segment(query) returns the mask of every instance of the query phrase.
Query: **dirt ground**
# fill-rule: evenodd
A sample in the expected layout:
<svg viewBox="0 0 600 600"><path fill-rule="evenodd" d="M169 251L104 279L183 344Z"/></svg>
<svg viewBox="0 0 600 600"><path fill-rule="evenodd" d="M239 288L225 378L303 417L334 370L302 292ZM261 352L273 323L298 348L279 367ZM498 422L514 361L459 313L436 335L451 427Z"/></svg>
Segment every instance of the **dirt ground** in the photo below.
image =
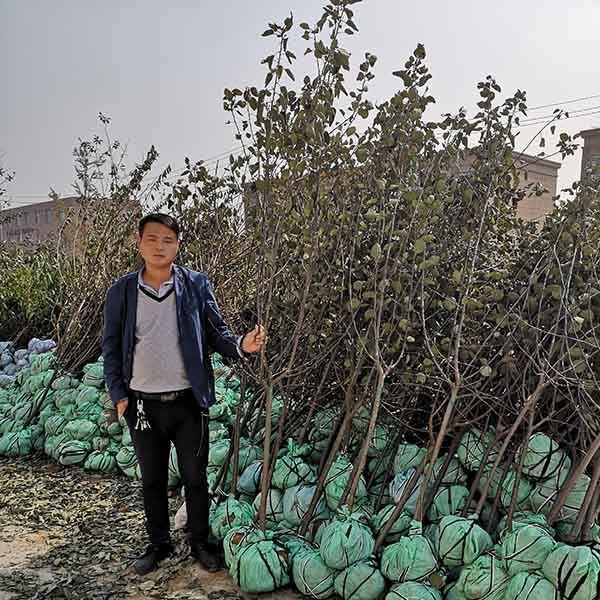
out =
<svg viewBox="0 0 600 600"><path fill-rule="evenodd" d="M140 551L146 544L140 484L124 477L89 474L76 467L64 467L41 456L18 459L0 458L0 600L29 600L52 599L81 600L113 600L169 599L212 600L252 598L239 592L226 570L211 575L190 558L183 531L173 531L176 554L162 563L159 570L142 577L135 574L126 555ZM289 590L281 590L260 598L283 600L298 599L299 595ZM178 494L169 498L172 520L182 501Z"/></svg>

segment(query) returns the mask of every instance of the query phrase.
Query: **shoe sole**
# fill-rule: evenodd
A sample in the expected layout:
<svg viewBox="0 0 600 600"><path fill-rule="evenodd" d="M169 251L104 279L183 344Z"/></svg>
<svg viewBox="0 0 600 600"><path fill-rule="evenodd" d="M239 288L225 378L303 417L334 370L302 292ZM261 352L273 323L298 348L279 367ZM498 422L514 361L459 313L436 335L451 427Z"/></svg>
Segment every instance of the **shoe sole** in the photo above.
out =
<svg viewBox="0 0 600 600"><path fill-rule="evenodd" d="M155 566L149 569L139 569L135 567L134 568L135 573L138 575L145 575L154 571L158 569L158 565Z"/></svg>
<svg viewBox="0 0 600 600"><path fill-rule="evenodd" d="M168 558L169 558L174 554L172 553L167 556L163 558L160 559L152 568L148 569L140 570L134 566L133 567L136 574L140 575L144 575L154 571L160 568L160 563L161 563Z"/></svg>

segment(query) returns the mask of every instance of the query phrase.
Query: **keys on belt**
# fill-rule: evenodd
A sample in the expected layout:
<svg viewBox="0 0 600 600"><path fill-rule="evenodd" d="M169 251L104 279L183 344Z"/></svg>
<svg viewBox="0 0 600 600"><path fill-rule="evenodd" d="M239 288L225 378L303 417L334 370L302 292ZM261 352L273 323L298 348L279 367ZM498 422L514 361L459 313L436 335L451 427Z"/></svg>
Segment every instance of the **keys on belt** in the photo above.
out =
<svg viewBox="0 0 600 600"><path fill-rule="evenodd" d="M169 392L151 393L134 390L131 390L131 392L136 399L149 400L157 400L161 402L172 402L180 398L187 396L191 392L191 388L186 388L186 389Z"/></svg>

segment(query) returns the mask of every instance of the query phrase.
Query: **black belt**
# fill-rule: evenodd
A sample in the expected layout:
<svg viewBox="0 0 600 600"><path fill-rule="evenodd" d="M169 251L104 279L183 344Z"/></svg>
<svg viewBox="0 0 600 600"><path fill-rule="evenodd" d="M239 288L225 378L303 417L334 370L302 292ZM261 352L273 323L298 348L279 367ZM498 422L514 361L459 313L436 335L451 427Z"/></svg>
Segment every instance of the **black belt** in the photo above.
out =
<svg viewBox="0 0 600 600"><path fill-rule="evenodd" d="M192 388L184 388L186 389L169 392L151 393L134 390L130 390L133 395L136 399L149 400L157 400L161 402L172 402L176 400L187 396L191 394Z"/></svg>

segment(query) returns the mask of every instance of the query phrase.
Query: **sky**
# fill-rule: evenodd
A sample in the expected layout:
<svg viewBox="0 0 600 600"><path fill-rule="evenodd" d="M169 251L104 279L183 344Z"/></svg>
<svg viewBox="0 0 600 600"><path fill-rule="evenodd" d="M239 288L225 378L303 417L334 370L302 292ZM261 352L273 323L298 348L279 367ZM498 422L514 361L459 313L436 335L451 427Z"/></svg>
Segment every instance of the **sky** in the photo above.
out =
<svg viewBox="0 0 600 600"><path fill-rule="evenodd" d="M15 171L15 179L8 189L12 207L45 200L51 188L64 195L71 195L74 176L72 151L79 140L101 132L98 112L111 116L111 136L127 144L129 164L141 161L152 143L159 152L158 165L182 169L184 156L196 160L212 158L238 146L222 106L223 88L261 84L265 76L260 60L274 49L274 38L260 37L269 21L282 21L291 11L296 22L317 20L324 2L317 0L0 0L0 165ZM400 80L390 74L402 66L418 42L425 45L432 74L431 93L437 100L432 118L465 106L472 114L477 100L476 82L492 74L508 96L518 89L526 90L532 107L597 96L564 105L564 109L600 111L600 0L495 0L366 0L354 6L359 33L346 42L356 66L368 50L379 58L370 92L373 101L383 101L396 91ZM557 129L571 133L600 126L600 113L566 120ZM559 173L559 190L579 178L580 152L564 161ZM518 148L523 149L537 127L521 128ZM531 117L551 114L552 107L530 112ZM554 139L548 135L546 150L549 154Z"/></svg>

